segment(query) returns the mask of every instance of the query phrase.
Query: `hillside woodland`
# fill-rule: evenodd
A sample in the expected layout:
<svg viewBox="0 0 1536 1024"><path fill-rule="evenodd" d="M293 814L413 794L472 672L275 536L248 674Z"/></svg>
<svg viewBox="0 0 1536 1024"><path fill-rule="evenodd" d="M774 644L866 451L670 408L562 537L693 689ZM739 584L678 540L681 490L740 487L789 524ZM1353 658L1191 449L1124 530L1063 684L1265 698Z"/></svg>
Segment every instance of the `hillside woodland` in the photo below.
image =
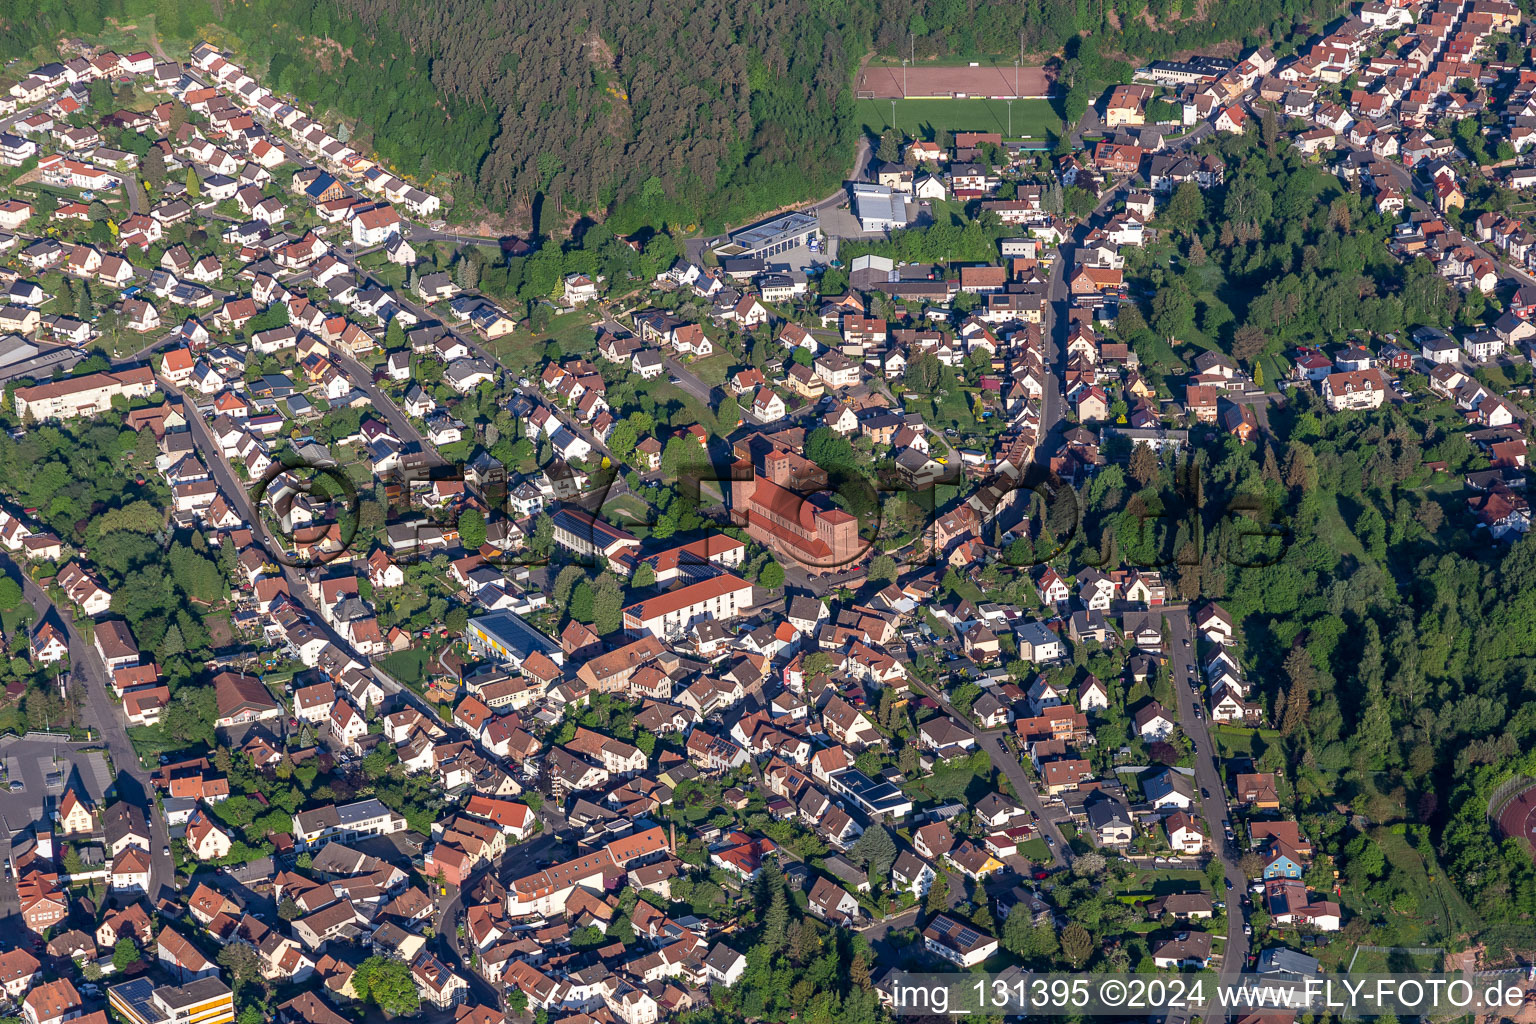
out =
<svg viewBox="0 0 1536 1024"><path fill-rule="evenodd" d="M773 0L699 8L652 2L542 4L532 0L259 0L228 4L189 0L0 0L0 56L10 58L64 35L93 36L109 25L152 16L167 48L206 35L241 50L240 57L270 87L314 109L334 111L400 173L446 185L464 212L475 206L531 218L536 228L568 221L574 211L608 217L619 230L733 223L834 188L851 163L857 129L850 82L864 55L992 55L1008 61L1022 49L1033 58L1059 51L1082 32L1102 49L1143 59L1220 41L1254 43L1315 19L1325 23L1334 8L1320 0L1260 0L1252 4L1210 3L1195 18L1195 0L1121 0L1097 5L1050 0Z"/></svg>

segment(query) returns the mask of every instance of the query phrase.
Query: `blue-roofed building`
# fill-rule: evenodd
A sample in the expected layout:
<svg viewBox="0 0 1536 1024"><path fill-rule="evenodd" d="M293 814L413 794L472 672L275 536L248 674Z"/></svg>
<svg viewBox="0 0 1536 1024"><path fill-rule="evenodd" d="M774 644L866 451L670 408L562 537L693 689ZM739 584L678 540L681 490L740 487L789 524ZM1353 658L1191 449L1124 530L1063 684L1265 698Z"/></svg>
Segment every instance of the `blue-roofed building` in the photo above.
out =
<svg viewBox="0 0 1536 1024"><path fill-rule="evenodd" d="M465 636L476 656L488 656L517 668L535 653L542 653L557 665L564 663L564 655L559 645L512 611L500 610L470 620L466 627Z"/></svg>
<svg viewBox="0 0 1536 1024"><path fill-rule="evenodd" d="M142 976L108 989L108 1003L116 1019L132 1024L182 1024L189 1021L198 1024L230 1024L234 1018L234 1006L231 988L216 977L204 977L179 986L157 985L148 977Z"/></svg>
<svg viewBox="0 0 1536 1024"><path fill-rule="evenodd" d="M604 561L614 570L628 575L640 547L640 541L631 534L593 516L584 510L573 506L561 506L552 513L553 539L555 544L576 554Z"/></svg>
<svg viewBox="0 0 1536 1024"><path fill-rule="evenodd" d="M345 195L345 187L331 175L322 171L303 188L304 195L315 202L319 203L341 198Z"/></svg>
<svg viewBox="0 0 1536 1024"><path fill-rule="evenodd" d="M900 788L890 782L873 780L856 768L850 768L830 775L827 786L834 792L848 797L864 815L876 820L902 821L912 814L913 803Z"/></svg>
<svg viewBox="0 0 1536 1024"><path fill-rule="evenodd" d="M819 233L819 221L814 215L798 212L791 212L732 233L729 240L738 251L740 256L761 259L777 255L806 244Z"/></svg>
<svg viewBox="0 0 1536 1024"><path fill-rule="evenodd" d="M488 302L483 302L470 310L468 318L474 327L488 338L499 337L515 329L515 321L500 308Z"/></svg>
<svg viewBox="0 0 1536 1024"><path fill-rule="evenodd" d="M477 295L460 295L449 301L449 308L450 314L460 321L469 319L474 310L484 305L489 305L486 300Z"/></svg>

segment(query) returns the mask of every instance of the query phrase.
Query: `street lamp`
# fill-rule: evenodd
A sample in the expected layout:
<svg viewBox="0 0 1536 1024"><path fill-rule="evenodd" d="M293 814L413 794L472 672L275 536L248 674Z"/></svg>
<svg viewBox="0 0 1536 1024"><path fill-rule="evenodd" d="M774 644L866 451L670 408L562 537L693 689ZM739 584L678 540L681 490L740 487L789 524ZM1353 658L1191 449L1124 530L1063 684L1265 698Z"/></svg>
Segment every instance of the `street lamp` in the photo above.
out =
<svg viewBox="0 0 1536 1024"><path fill-rule="evenodd" d="M1011 124L1011 107L1012 99L1006 100L1008 112L1008 138L1012 139Z"/></svg>
<svg viewBox="0 0 1536 1024"><path fill-rule="evenodd" d="M908 93L907 86L907 78L906 71L908 63L908 58L902 58L903 74L903 93L902 98L907 98Z"/></svg>
<svg viewBox="0 0 1536 1024"><path fill-rule="evenodd" d="M891 99L891 126L893 129L896 127L895 100Z"/></svg>
<svg viewBox="0 0 1536 1024"><path fill-rule="evenodd" d="M1017 99L1020 95L1019 88L1019 78L1020 62L1019 58L1014 60L1015 68L1015 91L1014 95Z"/></svg>

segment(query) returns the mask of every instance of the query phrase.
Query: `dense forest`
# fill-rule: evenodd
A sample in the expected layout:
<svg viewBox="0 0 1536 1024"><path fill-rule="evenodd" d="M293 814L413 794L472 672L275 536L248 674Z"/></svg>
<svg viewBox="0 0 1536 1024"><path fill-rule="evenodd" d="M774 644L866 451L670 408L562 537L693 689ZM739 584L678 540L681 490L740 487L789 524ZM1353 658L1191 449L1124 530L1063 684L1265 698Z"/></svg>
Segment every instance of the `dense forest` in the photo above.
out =
<svg viewBox="0 0 1536 1024"><path fill-rule="evenodd" d="M550 7L528 0L489 5L475 0L260 0L214 7L206 0L0 0L0 57L15 57L64 35L92 36L109 24L152 16L168 53L202 34L234 49L264 84L322 114L335 110L394 169L452 194L462 215L477 207L513 214L546 234L582 213L608 218L615 228L722 226L829 191L848 171L858 130L850 82L865 55L986 56L1043 59L1084 33L1102 50L1138 60L1223 41L1254 43L1333 18L1340 8L1324 0L1260 0L1252 4L1209 3L1196 18L1194 0L1038 0L783 0L709 8L586 0Z"/></svg>
<svg viewBox="0 0 1536 1024"><path fill-rule="evenodd" d="M838 181L852 156L851 76L870 31L868 5L840 10L797 2L704 9L657 4L576 3L552 8L526 0L490 6L467 0L333 0L263 0L228 11L224 24L263 80L318 109L333 108L365 125L378 152L401 171L424 179L444 171L456 199L472 198L492 209L531 213L541 225L558 223L568 210L598 211L625 204L629 223L695 223L705 215L771 208Z"/></svg>

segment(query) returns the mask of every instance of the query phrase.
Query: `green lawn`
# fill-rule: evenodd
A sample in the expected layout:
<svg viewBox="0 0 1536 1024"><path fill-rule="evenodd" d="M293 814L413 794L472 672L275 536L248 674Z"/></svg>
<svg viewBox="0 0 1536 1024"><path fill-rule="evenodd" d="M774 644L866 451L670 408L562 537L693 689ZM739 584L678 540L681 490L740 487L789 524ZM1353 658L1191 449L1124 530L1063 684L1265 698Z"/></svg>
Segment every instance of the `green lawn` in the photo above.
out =
<svg viewBox="0 0 1536 1024"><path fill-rule="evenodd" d="M406 287L407 273L406 268L389 260L382 249L359 260L359 266L363 267L371 276L399 291L404 291Z"/></svg>
<svg viewBox="0 0 1536 1024"><path fill-rule="evenodd" d="M1117 894L1124 896L1140 896L1153 897L1176 893L1205 891L1209 883L1203 871L1192 869L1159 868L1155 869L1138 869L1115 887Z"/></svg>
<svg viewBox="0 0 1536 1024"><path fill-rule="evenodd" d="M1400 948L1387 951L1373 949L1361 949L1356 952L1352 951L1343 963L1350 968L1349 973L1354 975L1385 974L1397 972L1410 973L1434 973L1441 969L1441 954L1413 954Z"/></svg>
<svg viewBox="0 0 1536 1024"><path fill-rule="evenodd" d="M1363 547L1346 522L1343 512L1338 503L1338 498L1335 494L1331 500L1325 499L1319 505L1318 533L1337 554L1350 556L1358 560L1363 559L1365 554Z"/></svg>
<svg viewBox="0 0 1536 1024"><path fill-rule="evenodd" d="M35 612L31 605L24 602L13 609L0 611L0 626L7 636L14 636L19 629L25 628L35 619Z"/></svg>
<svg viewBox="0 0 1536 1024"><path fill-rule="evenodd" d="M722 349L707 358L694 360L688 364L688 369L707 384L714 386L724 385L732 365L736 365L736 356Z"/></svg>
<svg viewBox="0 0 1536 1024"><path fill-rule="evenodd" d="M1278 730L1256 729L1237 726L1212 724L1210 734L1221 758L1248 757L1257 760L1279 737Z"/></svg>
<svg viewBox="0 0 1536 1024"><path fill-rule="evenodd" d="M1410 917L1432 938L1475 932L1480 925L1476 914L1464 901L1455 886L1443 884L1441 868L1432 858L1428 860L1408 842L1406 835L1380 830L1374 837L1385 855L1394 881L1416 897L1418 902L1417 912Z"/></svg>
<svg viewBox="0 0 1536 1024"><path fill-rule="evenodd" d="M652 517L651 509L646 502L632 494L622 494L606 502L603 508L604 518L627 528L640 524L650 524Z"/></svg>
<svg viewBox="0 0 1536 1024"><path fill-rule="evenodd" d="M878 134L891 124L894 101L895 127L905 132L931 138L939 131L997 131L1012 139L1038 139L1053 143L1061 121L1048 100L1013 100L1011 121L1012 135L1008 134L1010 122L1008 104L1002 100L972 98L968 99L866 99L857 101L857 114L863 129Z"/></svg>
<svg viewBox="0 0 1536 1024"><path fill-rule="evenodd" d="M1260 357L1260 362L1264 376L1264 386L1267 391L1278 391L1278 383L1288 371L1288 365L1282 356L1267 354Z"/></svg>
<svg viewBox="0 0 1536 1024"><path fill-rule="evenodd" d="M483 347L492 353L500 363L515 374L535 376L545 362L546 347L550 341L556 342L565 356L581 355L589 358L593 357L595 336L591 314L579 311L554 316L544 330L533 332L521 327L509 335L483 342Z"/></svg>
<svg viewBox="0 0 1536 1024"><path fill-rule="evenodd" d="M425 647L413 647L406 650L393 653L380 660L379 664L385 672L402 683L417 688L424 686L428 669L430 653Z"/></svg>
<svg viewBox="0 0 1536 1024"><path fill-rule="evenodd" d="M24 194L31 190L31 194L35 196L45 193L52 195L61 203L84 202L84 189L62 186L47 185L40 182L32 182L17 191ZM95 198L100 200L113 212L127 212L128 204L120 189L96 191Z"/></svg>
<svg viewBox="0 0 1536 1024"><path fill-rule="evenodd" d="M1017 852L1032 862L1039 864L1043 864L1052 860L1050 849L1043 839L1036 837L1019 844Z"/></svg>
<svg viewBox="0 0 1536 1024"><path fill-rule="evenodd" d="M482 346L496 357L499 363L515 374L527 375L543 364L545 339L534 337L522 330L502 337L482 342Z"/></svg>
<svg viewBox="0 0 1536 1024"><path fill-rule="evenodd" d="M984 603L986 599L977 585L970 580L962 578L954 588L956 596L978 605Z"/></svg>
<svg viewBox="0 0 1536 1024"><path fill-rule="evenodd" d="M553 340L558 342L566 355L583 355L590 358L594 348L595 332L593 328L593 313L581 310L577 310L572 312L553 316L547 329L537 334L540 340Z"/></svg>
<svg viewBox="0 0 1536 1024"><path fill-rule="evenodd" d="M714 411L689 393L672 384L663 376L648 381L636 380L636 394L648 394L657 405L656 419L658 423L673 427L685 427L696 423L701 425L711 434L722 436Z"/></svg>
<svg viewBox="0 0 1536 1024"><path fill-rule="evenodd" d="M987 754L979 750L968 756L937 765L933 774L925 778L910 781L902 787L910 797L942 803L958 800L973 803L996 789L993 780L993 770Z"/></svg>
<svg viewBox="0 0 1536 1024"><path fill-rule="evenodd" d="M1189 368L1164 338L1152 336L1146 336L1145 340L1137 343L1136 352L1144 365L1165 376L1185 372Z"/></svg>

